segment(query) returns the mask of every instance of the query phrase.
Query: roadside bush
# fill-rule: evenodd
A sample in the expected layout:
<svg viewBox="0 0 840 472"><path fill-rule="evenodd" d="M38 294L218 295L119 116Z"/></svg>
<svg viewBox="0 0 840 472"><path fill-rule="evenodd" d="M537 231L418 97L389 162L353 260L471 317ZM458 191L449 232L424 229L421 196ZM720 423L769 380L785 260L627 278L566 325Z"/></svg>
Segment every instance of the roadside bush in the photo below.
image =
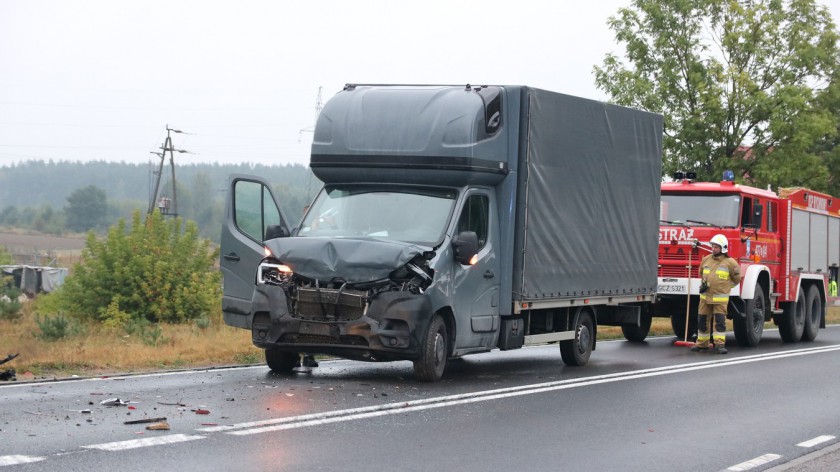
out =
<svg viewBox="0 0 840 472"><path fill-rule="evenodd" d="M16 320L22 317L22 305L18 300L21 294L20 290L13 286L13 278L0 276L0 320Z"/></svg>
<svg viewBox="0 0 840 472"><path fill-rule="evenodd" d="M66 316L62 312L52 316L46 315L42 318L37 314L35 320L40 330L40 333L36 333L36 337L48 341L56 341L82 332L82 327L74 320Z"/></svg>
<svg viewBox="0 0 840 472"><path fill-rule="evenodd" d="M60 289L52 295L45 306L56 307L81 320L89 319L113 328L124 327L128 321L144 319L152 323L160 322L179 323L201 317L205 313L219 310L220 296L220 274L213 268L219 250L211 250L210 242L199 237L196 225L188 221L183 229L181 219L165 219L158 211L143 219L139 211L135 211L129 228L123 219L109 230L105 240L97 240L93 233L89 233L83 253L83 263L77 264ZM152 342L160 342L160 334Z"/></svg>

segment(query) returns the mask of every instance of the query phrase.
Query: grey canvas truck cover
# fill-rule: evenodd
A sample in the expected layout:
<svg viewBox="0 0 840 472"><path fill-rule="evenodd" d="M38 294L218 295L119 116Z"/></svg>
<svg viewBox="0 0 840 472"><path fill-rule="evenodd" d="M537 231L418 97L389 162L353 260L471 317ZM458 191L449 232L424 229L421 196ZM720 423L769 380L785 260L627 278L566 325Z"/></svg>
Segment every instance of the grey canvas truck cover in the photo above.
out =
<svg viewBox="0 0 840 472"><path fill-rule="evenodd" d="M525 86L415 86L349 85L326 103L316 123L309 167L325 185L296 227L288 225L268 183L251 176L232 176L222 235L223 313L227 324L252 330L254 344L265 349L268 365L275 370L290 369L298 352L326 353L366 360L413 359L418 376L429 381L440 377L446 358L549 341L560 341L564 362L582 365L595 345L595 323L641 328L636 338L647 336L641 319L655 295L657 277L658 211L662 137L662 116ZM602 307L581 312L576 306Z"/></svg>

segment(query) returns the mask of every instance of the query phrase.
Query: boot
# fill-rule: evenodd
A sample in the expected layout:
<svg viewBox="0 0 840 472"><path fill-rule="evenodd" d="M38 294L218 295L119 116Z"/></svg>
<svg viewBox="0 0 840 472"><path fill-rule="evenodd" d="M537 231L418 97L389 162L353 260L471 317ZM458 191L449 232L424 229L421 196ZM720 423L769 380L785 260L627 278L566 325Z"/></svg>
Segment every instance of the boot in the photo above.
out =
<svg viewBox="0 0 840 472"><path fill-rule="evenodd" d="M705 352L709 351L709 347L708 346L704 347L700 346L695 344L695 345L690 348L690 351L695 352Z"/></svg>
<svg viewBox="0 0 840 472"><path fill-rule="evenodd" d="M724 346L720 345L715 347L715 353L720 354L727 354L728 352L726 348Z"/></svg>
<svg viewBox="0 0 840 472"><path fill-rule="evenodd" d="M319 363L315 360L313 355L304 355L303 360L303 366L311 368L318 367Z"/></svg>

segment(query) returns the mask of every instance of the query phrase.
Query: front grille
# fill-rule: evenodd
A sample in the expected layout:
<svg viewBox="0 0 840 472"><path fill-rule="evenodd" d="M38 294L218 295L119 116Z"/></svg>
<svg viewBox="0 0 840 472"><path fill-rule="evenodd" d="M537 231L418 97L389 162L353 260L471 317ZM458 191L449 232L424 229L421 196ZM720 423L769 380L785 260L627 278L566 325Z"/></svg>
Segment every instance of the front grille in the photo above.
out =
<svg viewBox="0 0 840 472"><path fill-rule="evenodd" d="M295 316L301 319L322 321L326 320L335 321L349 321L361 318L364 313L366 301L366 292L351 290L299 288L296 291Z"/></svg>
<svg viewBox="0 0 840 472"><path fill-rule="evenodd" d="M691 275L685 266L673 266L666 265L658 267L658 277L687 277Z"/></svg>

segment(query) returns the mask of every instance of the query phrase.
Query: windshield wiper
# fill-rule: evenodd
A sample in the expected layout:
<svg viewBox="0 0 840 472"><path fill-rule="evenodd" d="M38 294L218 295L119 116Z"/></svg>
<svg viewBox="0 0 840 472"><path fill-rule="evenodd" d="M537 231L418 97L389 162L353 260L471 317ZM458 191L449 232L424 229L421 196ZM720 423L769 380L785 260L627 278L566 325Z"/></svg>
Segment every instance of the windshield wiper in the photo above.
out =
<svg viewBox="0 0 840 472"><path fill-rule="evenodd" d="M723 226L702 221L694 220L689 220L685 220L690 223L700 224L706 226L710 226L715 227L723 230Z"/></svg>
<svg viewBox="0 0 840 472"><path fill-rule="evenodd" d="M661 223L665 223L671 225L678 225L685 226L685 224L684 222L676 221L672 221L660 219L659 222Z"/></svg>

